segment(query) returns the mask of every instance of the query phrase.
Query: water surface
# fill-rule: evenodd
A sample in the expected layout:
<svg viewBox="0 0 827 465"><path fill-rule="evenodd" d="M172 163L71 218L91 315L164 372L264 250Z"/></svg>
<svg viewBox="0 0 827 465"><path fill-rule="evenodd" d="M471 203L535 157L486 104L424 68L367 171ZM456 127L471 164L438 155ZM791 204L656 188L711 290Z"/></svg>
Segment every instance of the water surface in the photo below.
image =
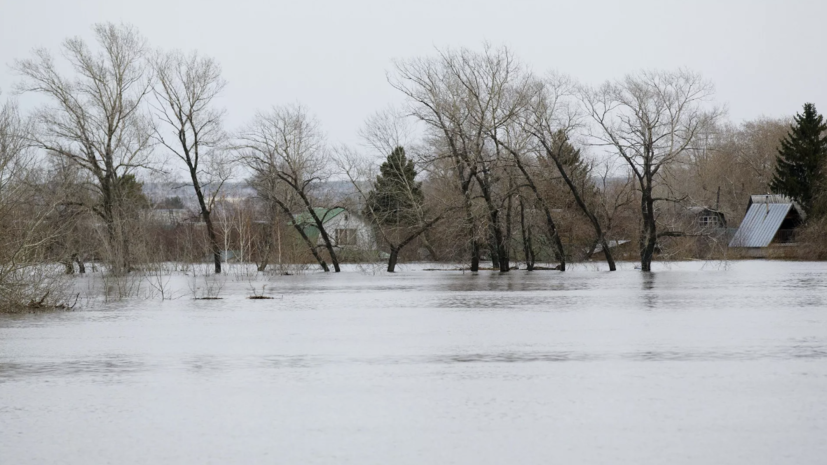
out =
<svg viewBox="0 0 827 465"><path fill-rule="evenodd" d="M394 275L357 271L251 279L228 275L217 301L192 300L185 277L172 277L175 301L137 299L89 306L72 312L0 317L0 462L12 464L265 463L337 464L668 463L820 464L827 458L827 263L757 262L660 264L655 273L640 273L627 264L614 274L585 267L568 272L470 273L408 269ZM275 299L247 301L253 285Z"/></svg>

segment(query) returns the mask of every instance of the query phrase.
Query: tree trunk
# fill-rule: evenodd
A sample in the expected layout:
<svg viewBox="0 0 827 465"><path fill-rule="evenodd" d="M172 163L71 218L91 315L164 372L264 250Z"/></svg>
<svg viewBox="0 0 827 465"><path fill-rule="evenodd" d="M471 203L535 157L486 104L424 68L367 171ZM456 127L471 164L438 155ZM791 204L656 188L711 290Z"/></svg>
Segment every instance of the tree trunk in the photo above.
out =
<svg viewBox="0 0 827 465"><path fill-rule="evenodd" d="M489 224L489 233L488 248L493 269L499 269L500 266L499 253L496 236L495 235L493 226Z"/></svg>
<svg viewBox="0 0 827 465"><path fill-rule="evenodd" d="M100 178L102 194L102 202L100 215L104 222L107 232L107 244L111 255L109 259L112 274L121 275L125 270L122 269L123 263L121 256L120 249L121 245L117 233L113 208L111 180L107 177Z"/></svg>
<svg viewBox="0 0 827 465"><path fill-rule="evenodd" d="M314 245L305 232L301 225L297 224L295 218L287 205L275 198L271 197L267 199L279 206L291 221L291 222L298 233L308 247L311 253L325 272L330 272L327 264L318 252L315 243Z"/></svg>
<svg viewBox="0 0 827 465"><path fill-rule="evenodd" d="M475 272L479 272L480 252L480 246L477 237L470 195L470 178L467 183L463 183L462 187L464 196L464 206L466 213L466 223L469 231L469 235L471 242L471 256L470 271Z"/></svg>
<svg viewBox="0 0 827 465"><path fill-rule="evenodd" d="M483 195L485 201L488 209L491 232L493 233L494 245L492 249L492 262L496 262L494 268L498 268L502 272L508 272L510 268L508 253L505 247L503 232L500 226L499 215L499 210L494 203L490 194L490 190L487 185L483 185L478 179ZM494 251L496 251L496 260L494 257Z"/></svg>
<svg viewBox="0 0 827 465"><path fill-rule="evenodd" d="M206 225L211 250L213 257L214 267L214 271L217 275L221 273L221 249L217 239L211 217L211 212L208 208L203 194L202 189L197 177L197 172L194 166L188 162L190 169L191 179L197 198L202 217ZM189 156L186 157L189 161Z"/></svg>
<svg viewBox="0 0 827 465"><path fill-rule="evenodd" d="M533 271L534 267L534 253L532 244L531 229L526 226L524 207L524 202L521 196L519 199L520 217L520 222L526 266L528 271Z"/></svg>
<svg viewBox="0 0 827 465"><path fill-rule="evenodd" d="M122 226L121 231L122 251L123 269L128 273L132 271L130 253L129 235L124 232Z"/></svg>
<svg viewBox="0 0 827 465"><path fill-rule="evenodd" d="M267 223L264 229L263 249L260 253L259 261L257 265L257 270L260 272L264 272L269 264L269 259L271 254L273 243L273 234L274 226L273 222L276 220L272 220Z"/></svg>
<svg viewBox="0 0 827 465"><path fill-rule="evenodd" d="M506 211L505 235L503 244L502 245L502 252L505 256L505 262L506 270L500 269L501 272L506 271L510 271L510 257L512 237L513 230L512 229L512 219L513 199L513 195L509 194ZM511 179L509 176L509 191L513 190Z"/></svg>
<svg viewBox="0 0 827 465"><path fill-rule="evenodd" d="M390 255L389 257L387 271L391 273L395 272L395 267L397 263L399 251L399 248L395 247L390 247Z"/></svg>
<svg viewBox="0 0 827 465"><path fill-rule="evenodd" d="M604 255L608 265L610 271L616 271L616 264L610 251L609 245L606 239L604 234L599 237L601 244L604 251Z"/></svg>
<svg viewBox="0 0 827 465"><path fill-rule="evenodd" d="M335 252L332 242L325 228L322 220L316 215L315 211L305 193L297 190L297 192L304 203L308 212L314 220L322 238L326 248L327 249L335 271L337 273L341 271L336 253Z"/></svg>
<svg viewBox="0 0 827 465"><path fill-rule="evenodd" d="M203 215L206 225L209 240L212 251L214 266L214 272L219 275L222 272L221 263L221 249L217 239L211 217L211 212L207 211Z"/></svg>
<svg viewBox="0 0 827 465"><path fill-rule="evenodd" d="M540 195L532 177L525 168L519 156L516 152L511 151L517 166L523 174L528 184L542 208L544 212L549 238L552 242L556 250L556 254L560 263L558 267L560 271L566 271L566 262L564 249L551 214L550 209L544 199Z"/></svg>
<svg viewBox="0 0 827 465"><path fill-rule="evenodd" d="M429 240L427 232L423 234L423 245L426 249L431 257L432 261L439 261L439 258L435 250Z"/></svg>
<svg viewBox="0 0 827 465"><path fill-rule="evenodd" d="M558 267L560 271L566 271L566 261L564 249L555 224L551 216L549 208L545 205L542 201L549 235L555 247L557 257L560 263Z"/></svg>
<svg viewBox="0 0 827 465"><path fill-rule="evenodd" d="M304 231L302 227L294 222L294 226L308 247L311 253L325 272L330 272L328 265L318 252L317 248L312 242L309 238Z"/></svg>
<svg viewBox="0 0 827 465"><path fill-rule="evenodd" d="M445 211L435 218L420 225L419 228L413 231L405 237L402 241L395 244L391 241L390 237L387 234L381 233L390 250L390 254L389 258L387 272L394 272L400 251L418 237L426 233L429 229L443 218Z"/></svg>
<svg viewBox="0 0 827 465"><path fill-rule="evenodd" d="M642 226L640 244L641 271L651 271L651 264L656 246L657 236L654 207L654 200L653 202L651 187L642 189L641 203L642 213Z"/></svg>
<svg viewBox="0 0 827 465"><path fill-rule="evenodd" d="M269 247L268 249L257 265L257 271L260 272L264 272L269 264Z"/></svg>
<svg viewBox="0 0 827 465"><path fill-rule="evenodd" d="M597 218L588 207L580 194L579 190L568 175L566 170L559 158L544 141L542 142L547 154L555 164L558 170L573 196L577 204L589 220L597 236L603 247L606 260L609 266L610 271L616 271L616 266L605 239L605 235Z"/></svg>

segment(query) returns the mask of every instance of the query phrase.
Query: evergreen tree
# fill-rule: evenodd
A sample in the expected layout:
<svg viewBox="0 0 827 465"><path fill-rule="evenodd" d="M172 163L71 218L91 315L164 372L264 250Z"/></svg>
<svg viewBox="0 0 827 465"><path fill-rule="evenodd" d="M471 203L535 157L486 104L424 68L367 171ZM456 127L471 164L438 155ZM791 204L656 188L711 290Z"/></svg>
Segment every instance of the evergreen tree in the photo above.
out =
<svg viewBox="0 0 827 465"><path fill-rule="evenodd" d="M369 194L366 208L368 215L373 217L377 222L386 225L396 224L401 225L412 224L415 218L415 213L421 206L424 198L422 193L421 184L415 181L417 173L413 162L407 158L403 147L396 147L380 167L380 173L377 177L372 190Z"/></svg>
<svg viewBox="0 0 827 465"><path fill-rule="evenodd" d="M770 184L772 192L786 195L799 202L806 211L810 212L819 190L824 188L823 172L824 166L827 161L827 125L824 121L823 116L817 113L815 105L807 102L804 106L804 113L796 115L795 122L787 136L782 140L777 159L776 171Z"/></svg>

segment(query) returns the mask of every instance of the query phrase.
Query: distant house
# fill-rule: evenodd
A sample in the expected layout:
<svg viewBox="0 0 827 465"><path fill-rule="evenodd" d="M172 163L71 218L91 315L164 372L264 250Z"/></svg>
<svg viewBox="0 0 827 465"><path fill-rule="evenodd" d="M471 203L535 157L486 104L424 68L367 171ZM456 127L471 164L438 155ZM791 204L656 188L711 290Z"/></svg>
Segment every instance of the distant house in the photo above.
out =
<svg viewBox="0 0 827 465"><path fill-rule="evenodd" d="M694 228L706 232L711 232L717 230L725 229L727 226L725 215L719 211L711 208L698 206L688 208L688 212L691 216Z"/></svg>
<svg viewBox="0 0 827 465"><path fill-rule="evenodd" d="M314 209L314 213L320 218L334 246L339 249L356 250L377 250L376 242L371 225L359 215L354 214L344 208L338 207L333 209L319 208ZM318 245L324 245L323 239L311 215L306 212L295 216L296 223L302 226L309 239Z"/></svg>
<svg viewBox="0 0 827 465"><path fill-rule="evenodd" d="M728 247L751 248L756 249L765 248L776 245L786 245L794 242L796 228L806 220L806 214L798 203L783 195L751 195L746 214L739 228L730 242Z"/></svg>
<svg viewBox="0 0 827 465"><path fill-rule="evenodd" d="M622 239L620 240L608 240L607 243L609 249L611 249L611 255L616 259L628 259L634 257L637 253L633 246L632 242L630 240ZM603 259L605 255L602 244L597 244L595 248L593 257Z"/></svg>
<svg viewBox="0 0 827 465"><path fill-rule="evenodd" d="M179 224L187 222L198 221L200 216L184 208L157 208L157 207L151 210L151 220L165 227L173 227Z"/></svg>
<svg viewBox="0 0 827 465"><path fill-rule="evenodd" d="M621 246L625 244L630 243L630 240L608 240L607 243L609 249L612 249ZM594 251L595 253L599 253L603 251L603 245L598 243Z"/></svg>

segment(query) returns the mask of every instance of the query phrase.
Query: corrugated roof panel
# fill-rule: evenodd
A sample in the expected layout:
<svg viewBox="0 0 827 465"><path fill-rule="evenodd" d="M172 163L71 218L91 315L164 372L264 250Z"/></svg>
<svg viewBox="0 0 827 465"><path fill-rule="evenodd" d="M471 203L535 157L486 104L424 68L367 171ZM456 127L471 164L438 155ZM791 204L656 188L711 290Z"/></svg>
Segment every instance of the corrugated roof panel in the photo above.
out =
<svg viewBox="0 0 827 465"><path fill-rule="evenodd" d="M766 247L770 244L788 213L792 207L792 203L753 203L750 207L738 230L728 246L733 247Z"/></svg>

